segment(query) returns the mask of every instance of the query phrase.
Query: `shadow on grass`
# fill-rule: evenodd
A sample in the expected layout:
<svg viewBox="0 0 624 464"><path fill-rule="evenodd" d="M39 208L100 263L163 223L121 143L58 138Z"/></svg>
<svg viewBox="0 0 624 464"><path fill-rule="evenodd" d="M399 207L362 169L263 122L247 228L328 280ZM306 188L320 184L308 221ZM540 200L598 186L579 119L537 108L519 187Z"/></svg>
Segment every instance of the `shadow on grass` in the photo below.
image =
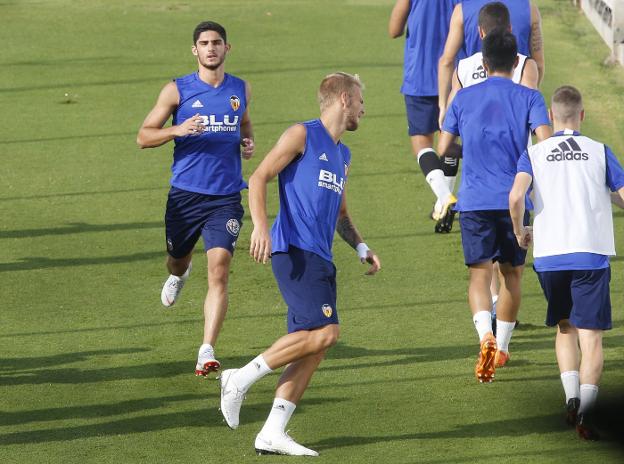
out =
<svg viewBox="0 0 624 464"><path fill-rule="evenodd" d="M163 251L145 252L125 255L104 257L68 258L27 257L13 263L0 263L0 273L4 272L34 270L65 267L71 267L93 265L99 265L129 263L154 259L163 256Z"/></svg>
<svg viewBox="0 0 624 464"><path fill-rule="evenodd" d="M0 411L0 424L5 425L17 425L35 422L45 422L61 420L101 418L118 415L127 414L161 408L173 403L187 401L202 401L206 399L207 395L189 394L169 396L154 398L146 398L138 400L129 400L111 404L96 404L55 408L9 412L4 412Z"/></svg>
<svg viewBox="0 0 624 464"><path fill-rule="evenodd" d="M215 396L212 407L199 407L189 411L160 414L116 420L103 423L10 433L0 435L0 445L28 444L64 441L105 436L115 436L193 427L225 427L223 419L218 409L218 390L215 390ZM250 405L241 411L241 423L247 423L264 422L272 405L271 402ZM192 400L195 395L182 395L178 397L168 397L145 400L147 407L159 407L171 401L183 401ZM123 402L115 405L109 405L89 406L93 408L103 408L108 415L127 413L119 408L131 402ZM344 401L340 398L327 397L320 399L306 399L306 405L311 406ZM69 413L82 412L89 418L94 417L86 408L71 407ZM139 411L140 401L131 405L136 408L130 412ZM62 412L56 412L62 416Z"/></svg>
<svg viewBox="0 0 624 464"><path fill-rule="evenodd" d="M101 356L124 354L130 354L150 351L145 348L122 348L118 349L109 349L57 354L55 355L35 357L19 358L3 358L0 365L0 371L15 370L26 370L42 368L84 361Z"/></svg>
<svg viewBox="0 0 624 464"><path fill-rule="evenodd" d="M55 384L81 384L116 381L134 379L146 379L169 378L192 374L196 362L190 358L183 361L156 362L137 365L129 365L101 368L64 368L50 369L46 368L34 369L17 373L13 372L5 374L0 374L0 386ZM254 356L246 355L221 359L224 365L241 366L250 361Z"/></svg>
<svg viewBox="0 0 624 464"><path fill-rule="evenodd" d="M52 236L96 232L106 232L130 230L138 230L164 227L164 221L153 221L155 222L133 223L101 224L75 223L71 223L64 226L54 228L28 229L0 231L0 239L11 238L28 238L46 236Z"/></svg>
<svg viewBox="0 0 624 464"><path fill-rule="evenodd" d="M446 430L431 432L419 432L389 435L367 436L356 436L348 435L329 438L307 445L314 449L320 450L397 441L422 440L460 438L478 438L482 439L502 437L515 437L535 434L558 433L565 429L565 425L560 414L550 414L524 418L512 419L461 425Z"/></svg>
<svg viewBox="0 0 624 464"><path fill-rule="evenodd" d="M161 187L150 187L131 189L108 190L98 191L89 191L75 192L59 193L47 194L29 195L6 197L0 197L0 202L6 201L25 200L35 200L51 198L98 195L120 194L147 191L168 190L168 186L164 185Z"/></svg>

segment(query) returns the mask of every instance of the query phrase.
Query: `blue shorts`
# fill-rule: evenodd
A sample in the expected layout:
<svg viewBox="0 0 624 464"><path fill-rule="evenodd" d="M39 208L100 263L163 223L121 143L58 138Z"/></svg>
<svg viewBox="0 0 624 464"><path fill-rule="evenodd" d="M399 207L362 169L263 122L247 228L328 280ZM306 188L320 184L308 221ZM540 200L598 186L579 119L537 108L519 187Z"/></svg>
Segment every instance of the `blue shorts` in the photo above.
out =
<svg viewBox="0 0 624 464"><path fill-rule="evenodd" d="M518 245L514 232L509 210L484 210L482 211L461 211L459 217L463 251L464 251L465 263L468 266L488 261L497 261L501 263L509 263L514 266L524 265L527 251L523 249ZM529 213L525 211L524 222L525 226L529 224Z"/></svg>
<svg viewBox="0 0 624 464"><path fill-rule="evenodd" d="M439 130L438 120L439 116L438 96L418 96L404 95L408 122L408 132L409 136L433 134Z"/></svg>
<svg viewBox="0 0 624 464"><path fill-rule="evenodd" d="M311 252L290 246L288 252L279 252L272 255L272 269L282 295L288 307L287 324L289 333L304 330L310 330L332 324L339 324L336 303L336 268L332 263Z"/></svg>
<svg viewBox="0 0 624 464"><path fill-rule="evenodd" d="M607 330L612 328L610 293L610 279L611 275L610 268L593 270L569 270L536 272L548 303L546 319L546 326L555 326L560 320L569 319L573 326L583 329L594 329Z"/></svg>
<svg viewBox="0 0 624 464"><path fill-rule="evenodd" d="M171 187L168 197L165 216L166 242L168 254L175 258L181 258L191 253L201 234L203 238L206 252L213 248L224 248L233 253L242 223L244 210L241 204L241 197L240 193L222 196L206 195Z"/></svg>

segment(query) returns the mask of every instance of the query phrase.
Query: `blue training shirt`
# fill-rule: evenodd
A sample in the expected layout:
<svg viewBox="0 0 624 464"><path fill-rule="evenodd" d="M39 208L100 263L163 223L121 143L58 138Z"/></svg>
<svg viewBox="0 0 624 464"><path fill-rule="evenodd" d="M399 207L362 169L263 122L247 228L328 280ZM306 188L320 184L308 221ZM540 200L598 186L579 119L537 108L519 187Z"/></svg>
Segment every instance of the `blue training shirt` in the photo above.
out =
<svg viewBox="0 0 624 464"><path fill-rule="evenodd" d="M515 178L518 160L526 148L529 132L543 125L549 125L549 119L544 99L538 91L513 83L510 79L493 76L478 84L459 90L445 117L442 130L461 137L463 148L463 165L456 209L460 211L501 210L509 210L508 196ZM531 209L531 205L527 202L527 209Z"/></svg>
<svg viewBox="0 0 624 464"><path fill-rule="evenodd" d="M280 209L271 230L273 252L287 252L290 245L315 253L328 261L332 261L332 244L351 157L350 149L340 142L335 143L320 120L316 119L302 123L306 129L306 142L303 154L291 162L278 176L280 204Z"/></svg>
<svg viewBox="0 0 624 464"><path fill-rule="evenodd" d="M585 252L578 252L552 256L536 257L534 260L534 267L537 272L568 270L584 270L603 269L609 267L609 257L605 255ZM620 164L616 156L608 146L604 145L606 162L606 177L605 182L611 191L617 191L624 186L624 170ZM523 172L527 173L533 177L533 171L528 152L524 151L519 160L517 168L518 172ZM571 134L560 131L553 134L553 138L565 135L581 136L580 132L574 131Z"/></svg>
<svg viewBox="0 0 624 464"><path fill-rule="evenodd" d="M210 195L228 195L238 192L247 187L242 177L240 144L241 140L240 126L247 104L246 100L245 81L226 73L223 82L216 88L202 81L196 72L175 80L180 97L179 105L173 115L173 124L177 125L198 113L202 116L205 129L201 134L176 137L173 158L171 185L187 191Z"/></svg>
<svg viewBox="0 0 624 464"><path fill-rule="evenodd" d="M529 0L499 0L508 8L512 27L512 32L516 38L519 53L530 57L530 49L529 40L531 32L531 6ZM462 2L462 7L464 30L464 43L462 50L466 57L470 56L482 50L482 42L478 32L478 18L480 9L485 5L492 2L494 0L466 0Z"/></svg>
<svg viewBox="0 0 624 464"><path fill-rule="evenodd" d="M460 3L460 0L410 0L410 9L407 21L407 27L404 52L404 76L401 91L403 95L420 96L438 96L438 83L437 79L438 61L442 54L449 29L451 15L456 4Z"/></svg>

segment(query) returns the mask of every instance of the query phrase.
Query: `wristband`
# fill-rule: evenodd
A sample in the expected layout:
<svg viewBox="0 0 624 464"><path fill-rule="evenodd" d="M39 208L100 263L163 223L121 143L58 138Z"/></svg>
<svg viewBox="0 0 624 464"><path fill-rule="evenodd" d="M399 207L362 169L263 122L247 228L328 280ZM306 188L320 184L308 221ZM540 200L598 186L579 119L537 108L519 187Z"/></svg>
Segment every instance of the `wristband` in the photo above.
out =
<svg viewBox="0 0 624 464"><path fill-rule="evenodd" d="M361 260L367 258L367 252L370 250L366 243L362 242L357 245L356 249L358 256Z"/></svg>

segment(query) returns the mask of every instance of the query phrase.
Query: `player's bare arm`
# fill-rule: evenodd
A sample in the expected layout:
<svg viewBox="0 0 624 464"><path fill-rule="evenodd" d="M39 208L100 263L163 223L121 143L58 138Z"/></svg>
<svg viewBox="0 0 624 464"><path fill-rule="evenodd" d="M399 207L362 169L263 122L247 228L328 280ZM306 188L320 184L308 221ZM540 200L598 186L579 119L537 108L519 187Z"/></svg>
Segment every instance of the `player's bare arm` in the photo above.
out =
<svg viewBox="0 0 624 464"><path fill-rule="evenodd" d="M443 53L438 64L438 95L440 112L439 119L439 125L441 127L447 107L447 103L451 87L452 76L456 57L464 40L463 23L463 12L461 3L455 6L453 13L451 17L449 33L445 45Z"/></svg>
<svg viewBox="0 0 624 464"><path fill-rule="evenodd" d="M151 148L160 146L172 140L176 137L199 134L203 129L202 118L197 114L178 125L167 127L163 127L174 111L177 107L179 102L179 95L176 84L170 81L162 90L154 107L147 116L138 132L137 139L137 143L140 148Z"/></svg>
<svg viewBox="0 0 624 464"><path fill-rule="evenodd" d="M538 127L537 127L535 131L534 131L537 138L537 141L540 142L552 136L553 130L552 132L552 127L549 125L542 125Z"/></svg>
<svg viewBox="0 0 624 464"><path fill-rule="evenodd" d="M539 73L536 61L531 58L527 58L525 61L524 67L521 78L520 83L522 85L529 88L536 89L538 88L539 80Z"/></svg>
<svg viewBox="0 0 624 464"><path fill-rule="evenodd" d="M440 133L438 141L438 152L443 154L452 151L454 148L454 143L457 137L457 136L446 131L442 130Z"/></svg>
<svg viewBox="0 0 624 464"><path fill-rule="evenodd" d="M611 199L612 203L619 207L624 209L624 187L615 192L611 192Z"/></svg>
<svg viewBox="0 0 624 464"><path fill-rule="evenodd" d="M266 207L266 195L268 182L274 178L305 149L306 131L304 125L298 124L291 127L284 132L276 144L265 157L249 179L249 207L254 228L251 235L250 254L256 262L266 264L271 254L271 242Z"/></svg>
<svg viewBox="0 0 624 464"><path fill-rule="evenodd" d="M446 104L445 108L449 108L458 91L462 88L462 86L459 80L457 72L457 68L456 67L453 73L451 90ZM441 128L443 121L443 117L439 122Z"/></svg>
<svg viewBox="0 0 624 464"><path fill-rule="evenodd" d="M252 125L249 113L249 109L251 98L251 87L247 82L245 83L246 89L246 98L247 106L242 118L240 127L241 135L241 148L242 146L241 154L244 159L249 159L253 156L255 149L255 144Z"/></svg>
<svg viewBox="0 0 624 464"><path fill-rule="evenodd" d="M336 230L342 239L353 248L357 250L359 255L358 245L364 244L363 239L353 222L348 211L346 197L346 189L343 194ZM372 275L378 272L381 268L381 263L374 251L367 249L366 251L366 255L362 254L359 256L362 263L366 262L371 265L365 274L368 275Z"/></svg>
<svg viewBox="0 0 624 464"><path fill-rule="evenodd" d="M534 59L537 65L539 77L538 78L538 86L540 85L544 77L545 69L545 62L543 46L543 40L541 20L541 16L539 10L535 4L531 3L531 29L529 41L531 59Z"/></svg>
<svg viewBox="0 0 624 464"><path fill-rule="evenodd" d="M532 239L530 227L524 226L523 221L525 210L525 196L532 182L532 176L525 172L519 172L516 176L511 190L509 196L509 206L513 227L514 233L518 242L519 246L525 249L530 245Z"/></svg>
<svg viewBox="0 0 624 464"><path fill-rule="evenodd" d="M409 0L397 0L392 10L388 25L388 33L391 38L397 38L403 35L405 30L405 26L409 13L410 8L410 4Z"/></svg>

